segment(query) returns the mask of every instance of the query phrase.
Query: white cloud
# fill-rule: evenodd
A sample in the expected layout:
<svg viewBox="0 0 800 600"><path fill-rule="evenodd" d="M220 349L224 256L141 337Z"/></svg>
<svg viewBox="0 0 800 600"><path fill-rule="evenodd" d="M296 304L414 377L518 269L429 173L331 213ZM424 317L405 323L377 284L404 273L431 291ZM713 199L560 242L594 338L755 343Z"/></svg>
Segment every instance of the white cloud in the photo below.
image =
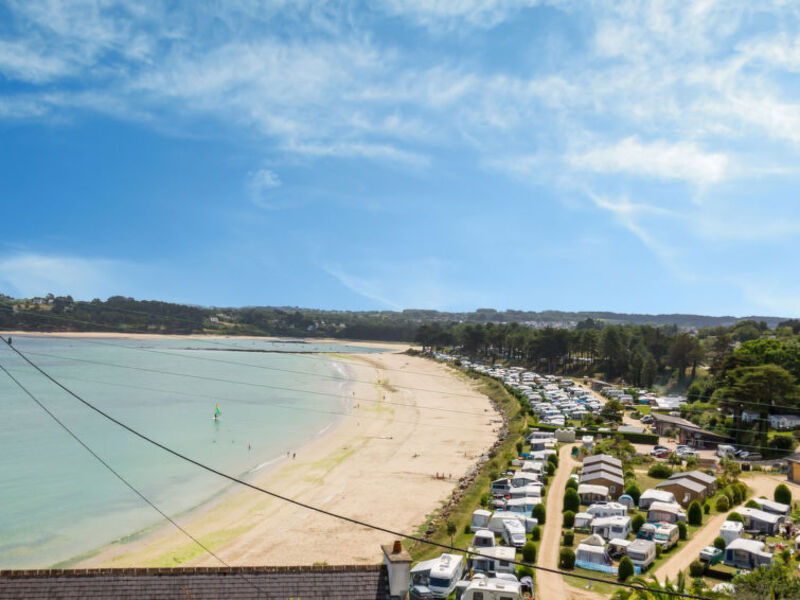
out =
<svg viewBox="0 0 800 600"><path fill-rule="evenodd" d="M724 153L703 151L696 144L688 142L671 143L661 140L645 143L632 136L612 145L596 148L568 157L568 161L576 168L601 173L628 173L638 176L681 180L700 185L719 182L725 178L731 161Z"/></svg>
<svg viewBox="0 0 800 600"><path fill-rule="evenodd" d="M432 30L451 30L456 27L464 24L480 28L490 28L496 26L521 10L538 4L538 0L383 0L381 6L391 14L408 18L418 25L426 27Z"/></svg>
<svg viewBox="0 0 800 600"><path fill-rule="evenodd" d="M131 281L125 281L138 267L130 263L108 259L38 254L34 253L18 253L0 257L0 282L4 282L17 296L28 297L53 293L57 295L70 295L82 299L89 299L116 294L122 290L121 285L129 285Z"/></svg>

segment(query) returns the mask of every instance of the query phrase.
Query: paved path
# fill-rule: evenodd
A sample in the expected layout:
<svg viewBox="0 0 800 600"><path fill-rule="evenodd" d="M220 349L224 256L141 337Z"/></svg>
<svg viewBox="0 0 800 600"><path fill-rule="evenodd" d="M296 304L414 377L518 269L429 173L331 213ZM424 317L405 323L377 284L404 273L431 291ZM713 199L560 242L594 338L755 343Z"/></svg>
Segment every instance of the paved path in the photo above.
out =
<svg viewBox="0 0 800 600"><path fill-rule="evenodd" d="M569 444L561 447L559 453L559 465L550 483L546 500L546 522L544 526L538 552L538 565L549 568L557 569L561 543L563 501L566 483L574 467L581 464L572 458L571 451L578 444ZM541 571L537 571L536 576L537 593L535 598L562 600L572 599L589 600L596 600L602 597L585 590L575 589L565 583L561 575Z"/></svg>
<svg viewBox="0 0 800 600"><path fill-rule="evenodd" d="M713 540L718 537L720 528L728 513L714 515L701 529L697 531L689 542L684 545L656 570L655 574L661 582L666 576L673 582L676 578L679 572L688 568L690 563L699 557L699 552L706 546L713 545ZM777 485L785 481L785 476L772 476L764 474L754 474L741 479L751 488L754 497L763 496L772 499L774 490ZM793 495L793 499L797 499L800 495L797 488L790 487ZM738 506L730 509L735 510Z"/></svg>

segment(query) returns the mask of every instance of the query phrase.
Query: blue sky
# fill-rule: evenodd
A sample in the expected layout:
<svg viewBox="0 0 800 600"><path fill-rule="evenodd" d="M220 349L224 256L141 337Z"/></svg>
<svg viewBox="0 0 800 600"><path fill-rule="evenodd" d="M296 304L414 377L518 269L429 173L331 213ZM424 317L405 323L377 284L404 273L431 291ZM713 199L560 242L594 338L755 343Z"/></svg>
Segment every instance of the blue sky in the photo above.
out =
<svg viewBox="0 0 800 600"><path fill-rule="evenodd" d="M289 305L350 309L422 307L457 311L479 307L800 316L800 8L786 2L622 2L423 0L193 3L8 0L0 5L0 201L4 224L0 247L0 290L20 296L55 292L88 299L116 294L212 305Z"/></svg>

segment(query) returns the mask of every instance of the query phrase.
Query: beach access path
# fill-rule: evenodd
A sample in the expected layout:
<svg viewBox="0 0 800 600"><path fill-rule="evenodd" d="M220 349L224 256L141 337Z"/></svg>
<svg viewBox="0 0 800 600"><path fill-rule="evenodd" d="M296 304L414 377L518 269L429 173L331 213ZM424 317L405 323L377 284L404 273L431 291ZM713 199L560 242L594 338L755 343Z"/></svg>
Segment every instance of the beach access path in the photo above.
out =
<svg viewBox="0 0 800 600"><path fill-rule="evenodd" d="M543 528L541 541L538 551L538 565L549 569L558 569L559 554L561 546L561 540L563 505L566 484L574 468L580 466L580 462L576 461L572 456L572 450L578 444L566 444L559 449L559 465L549 484L546 502L546 522ZM599 600L601 596L590 591L577 589L568 585L560 574L538 570L535 577L537 590L536 598L543 598L589 600Z"/></svg>
<svg viewBox="0 0 800 600"><path fill-rule="evenodd" d="M704 547L713 545L714 539L719 536L720 528L729 513L744 505L741 504L733 507L727 512L713 516L702 528L695 532L692 538L654 572L656 576L662 583L667 577L674 582L679 572L688 569L690 563L699 558L699 553ZM778 484L785 482L785 477L781 478L763 474L754 473L753 475L741 478L751 489L754 497L764 496L771 499L775 488ZM795 501L799 496L797 487L789 486Z"/></svg>
<svg viewBox="0 0 800 600"><path fill-rule="evenodd" d="M257 485L300 501L376 525L411 534L448 499L459 479L496 440L500 419L486 396L473 390L473 382L441 364L397 351L386 353L336 355L338 360L345 360L356 381L346 393L354 405L350 414L317 440L298 440L296 459L284 459L275 468L251 480ZM393 542L390 535L298 507L249 489L233 489L219 500L177 519L181 525L230 565L374 564L382 560L379 545ZM219 562L167 523L141 539L114 544L75 566L82 567L173 566L219 566Z"/></svg>

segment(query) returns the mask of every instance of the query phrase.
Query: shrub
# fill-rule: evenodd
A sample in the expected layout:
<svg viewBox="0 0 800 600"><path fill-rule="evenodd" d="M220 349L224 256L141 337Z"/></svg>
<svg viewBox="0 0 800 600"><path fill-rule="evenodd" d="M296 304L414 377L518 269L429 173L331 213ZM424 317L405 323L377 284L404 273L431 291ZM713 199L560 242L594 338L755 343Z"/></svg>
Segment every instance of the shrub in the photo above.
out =
<svg viewBox="0 0 800 600"><path fill-rule="evenodd" d="M579 484L578 483L575 479L570 477L567 481L565 488L568 490L571 489L577 490Z"/></svg>
<svg viewBox="0 0 800 600"><path fill-rule="evenodd" d="M694 501L690 503L687 512L687 520L690 525L702 525L702 510L698 502Z"/></svg>
<svg viewBox="0 0 800 600"><path fill-rule="evenodd" d="M730 507L730 503L727 497L723 495L720 495L716 502L716 510L719 512L726 512Z"/></svg>
<svg viewBox="0 0 800 600"><path fill-rule="evenodd" d="M729 486L733 493L733 498L731 502L734 504L739 504L743 501L744 497L742 491L740 487L735 485Z"/></svg>
<svg viewBox="0 0 800 600"><path fill-rule="evenodd" d="M540 503L535 505L532 510L532 517L536 518L538 522L538 525L543 525L546 521L546 512L544 504Z"/></svg>
<svg viewBox="0 0 800 600"><path fill-rule="evenodd" d="M566 511L578 512L580 507L580 498L576 490L568 488L565 493L563 503L563 510Z"/></svg>
<svg viewBox="0 0 800 600"><path fill-rule="evenodd" d="M549 476L547 475L542 475L540 479L543 485L543 486L547 486L549 482Z"/></svg>
<svg viewBox="0 0 800 600"><path fill-rule="evenodd" d="M655 478L661 479L665 479L673 474L673 469L667 465L663 463L657 463L652 465L648 471L648 476Z"/></svg>
<svg viewBox="0 0 800 600"><path fill-rule="evenodd" d="M727 516L727 520L732 521L734 521L744 523L744 519L743 519L742 515L734 511L735 512L732 512Z"/></svg>
<svg viewBox="0 0 800 600"><path fill-rule="evenodd" d="M564 531L563 536L563 545L566 546L572 546L574 542L574 532L570 530L566 531Z"/></svg>
<svg viewBox="0 0 800 600"><path fill-rule="evenodd" d="M719 536L714 539L713 544L714 547L721 550L724 550L726 546L726 543L725 539L720 536Z"/></svg>
<svg viewBox="0 0 800 600"><path fill-rule="evenodd" d="M574 551L570 548L563 547L560 551L559 556L559 568L568 570L572 570L574 568L575 560L575 555Z"/></svg>
<svg viewBox="0 0 800 600"><path fill-rule="evenodd" d="M788 487L784 484L779 484L775 489L773 496L774 501L789 505L791 505L792 501L792 497L791 492Z"/></svg>
<svg viewBox="0 0 800 600"><path fill-rule="evenodd" d="M641 514L637 514L632 518L631 525L633 533L638 533L639 530L645 522L645 517Z"/></svg>
<svg viewBox="0 0 800 600"><path fill-rule="evenodd" d="M656 557L659 558L662 556L663 551L663 547L659 544L657 544L656 547Z"/></svg>
<svg viewBox="0 0 800 600"><path fill-rule="evenodd" d="M563 522L562 526L566 529L571 529L574 525L575 517L575 513L572 511L566 511L563 516Z"/></svg>
<svg viewBox="0 0 800 600"><path fill-rule="evenodd" d="M748 500L745 506L749 508L760 509L760 505L753 500L751 499L752 500Z"/></svg>
<svg viewBox="0 0 800 600"><path fill-rule="evenodd" d="M638 502L641 495L641 491L638 485L634 481L633 483L628 484L624 491L624 493L631 496L635 505L638 505Z"/></svg>
<svg viewBox="0 0 800 600"><path fill-rule="evenodd" d="M471 532L471 525L470 523L466 523L463 529L463 533L466 534L470 534Z"/></svg>
<svg viewBox="0 0 800 600"><path fill-rule="evenodd" d="M533 568L524 566L519 566L521 567L517 567L517 575L518 579L527 576L534 577L534 572Z"/></svg>
<svg viewBox="0 0 800 600"><path fill-rule="evenodd" d="M708 515L709 513L710 515L711 505L707 500L704 504L703 508L703 512Z"/></svg>
<svg viewBox="0 0 800 600"><path fill-rule="evenodd" d="M686 540L687 536L687 527L686 523L679 521L678 520L677 525L679 533L679 539L682 540Z"/></svg>
<svg viewBox="0 0 800 600"><path fill-rule="evenodd" d="M634 574L634 566L631 560L628 556L623 556L619 563L618 570L618 581L625 581Z"/></svg>
<svg viewBox="0 0 800 600"><path fill-rule="evenodd" d="M547 462L545 469L548 475L552 476L555 472L556 468L555 464L551 462Z"/></svg>
<svg viewBox="0 0 800 600"><path fill-rule="evenodd" d="M536 559L536 547L533 542L529 541L522 547L522 553L523 561L531 564L535 563Z"/></svg>
<svg viewBox="0 0 800 600"><path fill-rule="evenodd" d="M522 453L523 446L523 442L522 441L518 441L516 444L516 448L517 452L518 455Z"/></svg>
<svg viewBox="0 0 800 600"><path fill-rule="evenodd" d="M557 454L549 454L547 457L547 461L548 463L552 463L556 466L558 466L559 461L558 456Z"/></svg>
<svg viewBox="0 0 800 600"><path fill-rule="evenodd" d="M696 561L691 562L689 566L689 572L692 577L698 577L702 576L705 571L705 564L698 560L694 560Z"/></svg>
<svg viewBox="0 0 800 600"><path fill-rule="evenodd" d="M533 528L531 533L533 542L534 541L539 541L541 536L541 529L538 525Z"/></svg>

